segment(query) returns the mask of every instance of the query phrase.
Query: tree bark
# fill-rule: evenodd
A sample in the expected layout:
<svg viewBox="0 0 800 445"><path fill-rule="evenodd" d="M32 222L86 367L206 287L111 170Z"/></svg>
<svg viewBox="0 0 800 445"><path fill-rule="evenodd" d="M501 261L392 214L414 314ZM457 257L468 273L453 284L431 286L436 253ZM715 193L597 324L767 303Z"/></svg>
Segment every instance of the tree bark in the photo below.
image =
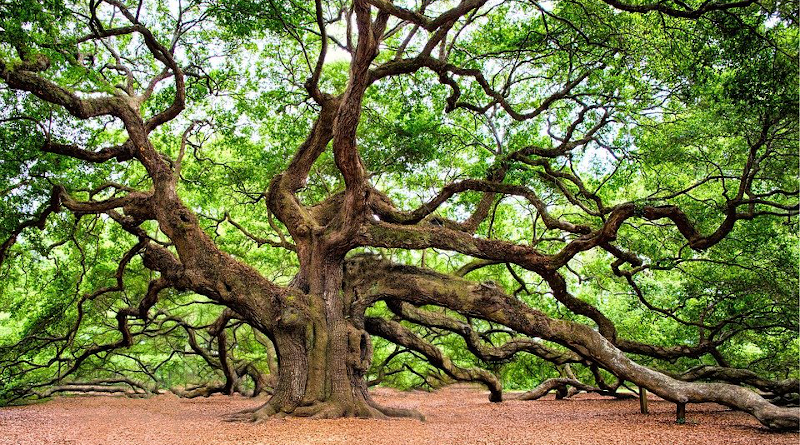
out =
<svg viewBox="0 0 800 445"><path fill-rule="evenodd" d="M378 406L369 395L365 375L372 361L372 344L369 334L364 330L364 313L353 312L342 289L344 258L329 254L321 243L303 250L309 253L303 257L300 270L292 284L307 294L307 305L299 321L274 332L273 336L279 367L277 383L274 394L267 403L251 414L256 421L271 417L295 416L316 418L367 417L382 418L392 416L423 418L419 412Z"/></svg>

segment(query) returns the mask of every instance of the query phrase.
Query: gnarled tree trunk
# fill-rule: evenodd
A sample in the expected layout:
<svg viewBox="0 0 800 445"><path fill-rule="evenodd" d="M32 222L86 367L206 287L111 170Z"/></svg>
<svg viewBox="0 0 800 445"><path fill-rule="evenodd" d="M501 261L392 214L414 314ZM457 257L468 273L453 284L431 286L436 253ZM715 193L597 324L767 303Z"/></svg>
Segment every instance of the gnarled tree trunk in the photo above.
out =
<svg viewBox="0 0 800 445"><path fill-rule="evenodd" d="M318 418L405 416L423 418L415 411L381 407L372 400L368 392L365 375L372 361L372 343L369 335L364 329L364 317L352 308L343 291L344 257L328 254L324 243L311 243L310 247L299 245L301 269L291 284L305 296L303 314L294 314L296 318L287 323L283 319L278 322L283 328L272 333L278 357L279 371L274 394L268 402L253 413L255 419L288 415Z"/></svg>

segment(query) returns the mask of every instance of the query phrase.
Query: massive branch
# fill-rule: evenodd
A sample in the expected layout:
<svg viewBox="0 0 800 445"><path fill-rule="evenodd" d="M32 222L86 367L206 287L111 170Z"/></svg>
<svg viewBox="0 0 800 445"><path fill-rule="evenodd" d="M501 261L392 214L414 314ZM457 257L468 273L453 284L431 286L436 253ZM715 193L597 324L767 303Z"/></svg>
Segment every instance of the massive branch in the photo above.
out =
<svg viewBox="0 0 800 445"><path fill-rule="evenodd" d="M362 256L355 260L351 267L359 272L352 280L362 298L371 299L402 300L418 305L432 304L450 309L463 314L502 324L529 336L542 338L565 346L605 368L621 378L646 388L664 399L679 403L694 403L715 402L750 413L769 428L790 430L798 428L800 413L795 409L779 408L752 391L738 386L719 383L694 383L677 380L634 362L602 335L585 325L571 321L554 319L512 298L496 287L488 286L414 267L389 263L372 257Z"/></svg>

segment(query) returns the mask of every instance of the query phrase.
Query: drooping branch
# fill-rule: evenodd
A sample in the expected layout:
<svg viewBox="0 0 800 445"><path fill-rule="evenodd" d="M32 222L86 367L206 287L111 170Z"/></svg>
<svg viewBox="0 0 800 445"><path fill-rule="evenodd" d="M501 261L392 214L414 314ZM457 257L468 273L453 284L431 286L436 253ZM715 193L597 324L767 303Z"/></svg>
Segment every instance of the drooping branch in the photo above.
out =
<svg viewBox="0 0 800 445"><path fill-rule="evenodd" d="M79 381L65 382L60 385L50 387L43 391L34 392L38 398L46 398L58 393L70 393L74 394L93 393L123 394L129 397L145 397L153 393L152 389L145 386L141 383L124 377L116 377L118 378L100 379L96 379L84 381Z"/></svg>
<svg viewBox="0 0 800 445"><path fill-rule="evenodd" d="M622 399L627 398L632 398L637 397L632 394L612 392L601 388L586 384L576 379L570 378L552 378L544 381L535 388L520 395L515 399L529 401L539 399L554 390L566 392L567 387L572 387L579 390Z"/></svg>
<svg viewBox="0 0 800 445"><path fill-rule="evenodd" d="M207 397L216 393L229 394L235 392L244 393L241 384L243 378L248 377L254 382L253 397L269 391L269 387L275 386L273 381L262 373L254 363L248 360L237 360L233 355L233 348L228 345L227 334L228 324L231 319L238 315L226 308L206 329L211 338L216 340L216 351L210 351L211 341L209 341L209 348L205 347L200 344L198 331L202 328L191 324L182 318L163 311L159 312L166 317L159 319L159 324L174 323L183 328L187 335L187 342L193 353L201 357L212 370L223 373L224 382L211 382L188 389L174 388L170 390L182 397L190 398L199 397Z"/></svg>
<svg viewBox="0 0 800 445"><path fill-rule="evenodd" d="M800 393L800 381L796 379L771 380L763 378L751 370L745 369L727 367L706 365L701 365L688 370L685 372L675 376L683 381L696 381L701 380L722 381L734 384L745 384L756 388L760 390L769 392L779 396L795 393Z"/></svg>
<svg viewBox="0 0 800 445"><path fill-rule="evenodd" d="M297 247L293 244L289 242L282 236L280 241L275 241L253 234L231 218L229 213L226 212L224 218L226 220L248 238L255 242L259 247L266 244L275 247L280 247L292 251L296 251Z"/></svg>
<svg viewBox="0 0 800 445"><path fill-rule="evenodd" d="M371 334L380 336L396 344L420 353L433 365L440 369L456 380L472 382L477 381L484 383L491 393L490 400L494 402L502 402L502 387L498 379L488 371L480 368L463 368L456 365L435 346L420 337L409 329L394 321L376 317L365 317L365 329Z"/></svg>
<svg viewBox="0 0 800 445"><path fill-rule="evenodd" d="M465 340L468 350L481 360L488 362L500 362L508 360L520 352L526 352L558 365L569 363L578 363L585 362L582 358L570 352L562 352L548 347L535 339L521 337L509 339L500 346L494 346L487 344L475 330L469 324L443 314L416 307L406 302L389 300L387 304L394 313L402 318L422 326L444 329L459 335Z"/></svg>
<svg viewBox="0 0 800 445"><path fill-rule="evenodd" d="M734 385L719 383L697 383L680 381L634 362L605 337L588 326L571 321L554 319L507 295L496 287L489 287L416 267L393 264L371 257L363 256L352 259L350 269L359 271L358 278L354 275L352 283L364 297L406 301L417 305L434 304L468 315L501 324L532 337L538 337L564 345L621 378L646 388L663 398L678 403L692 403L715 402L750 413L766 426L779 430L795 430L800 422L800 414L795 410L777 407L750 390Z"/></svg>
<svg viewBox="0 0 800 445"><path fill-rule="evenodd" d="M543 276L550 286L554 297L573 312L587 317L597 323L599 333L605 337L623 351L662 359L671 360L682 357L699 357L712 351L727 340L728 336L721 336L716 339L706 338L695 345L685 345L661 346L638 342L618 337L615 325L609 318L593 305L574 296L568 291L565 279L558 273L550 273Z"/></svg>

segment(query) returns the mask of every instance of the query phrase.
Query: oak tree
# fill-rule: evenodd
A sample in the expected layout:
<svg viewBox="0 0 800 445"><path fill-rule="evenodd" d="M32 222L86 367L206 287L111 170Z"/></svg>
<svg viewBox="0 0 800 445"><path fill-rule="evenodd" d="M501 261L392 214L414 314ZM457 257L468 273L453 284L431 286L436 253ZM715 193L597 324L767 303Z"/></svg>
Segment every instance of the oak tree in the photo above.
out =
<svg viewBox="0 0 800 445"><path fill-rule="evenodd" d="M90 362L135 349L138 343L182 332L191 351L226 378L222 385L184 390L184 394L231 393L247 375L271 398L248 416L376 417L421 415L414 411L377 405L369 395L367 376L386 377L373 363L373 342L396 345L383 364L402 352L428 362L451 380L482 382L495 402L503 400L502 379L488 366L527 353L560 367L563 377L545 382L526 398L569 387L615 395L628 381L676 404L715 402L749 413L771 429L797 429L798 409L778 406L798 390L796 380L779 380L737 367L733 342L752 337L796 340L797 123L797 14L793 2L588 0L529 1L255 0L139 0L37 1L0 2L0 77L2 81L2 269L6 300L38 314L3 351L1 376L35 375L26 385L5 387L5 401L76 389L63 381ZM245 326L277 355L269 378L248 359L231 355L236 330ZM455 358L435 339L452 336L476 362ZM212 322L190 316L210 304L224 308ZM27 303L47 285L53 296L38 306ZM571 374L570 364L593 374L591 385ZM669 325L676 335L659 338L657 326ZM133 393L150 391L127 379ZM609 300L626 302L611 314Z"/></svg>

